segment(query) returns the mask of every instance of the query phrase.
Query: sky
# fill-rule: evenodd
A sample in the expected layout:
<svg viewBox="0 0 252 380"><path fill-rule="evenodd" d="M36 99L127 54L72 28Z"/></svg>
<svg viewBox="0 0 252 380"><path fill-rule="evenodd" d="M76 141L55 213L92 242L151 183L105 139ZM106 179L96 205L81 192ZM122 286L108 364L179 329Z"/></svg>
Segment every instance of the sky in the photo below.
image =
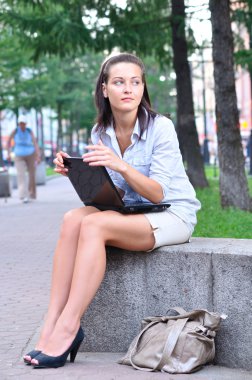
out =
<svg viewBox="0 0 252 380"><path fill-rule="evenodd" d="M194 31L195 38L197 42L197 43L202 44L203 41L208 40L206 41L211 41L211 37L212 33L211 31L210 12L208 9L208 1L204 0L185 0L186 5L188 5L188 12L194 12L192 13L191 22L191 26Z"/></svg>
<svg viewBox="0 0 252 380"><path fill-rule="evenodd" d="M185 5L188 6L188 10L191 14L192 12L191 25L195 33L196 41L200 44L205 40L211 40L211 30L210 15L210 11L208 10L209 4L208 0L185 0ZM126 6L127 0L111 0L111 4L116 4L124 9Z"/></svg>
<svg viewBox="0 0 252 380"><path fill-rule="evenodd" d="M208 10L209 4L208 0L185 0L185 5L188 7L187 10L191 15L191 19L190 23L195 33L196 41L200 44L205 40L211 41L211 30L210 15L210 11ZM116 5L124 9L126 8L127 0L111 0L111 3ZM105 18L98 22L102 25L105 23L106 26L109 21ZM83 18L87 23L87 19ZM92 14L91 19L92 21Z"/></svg>

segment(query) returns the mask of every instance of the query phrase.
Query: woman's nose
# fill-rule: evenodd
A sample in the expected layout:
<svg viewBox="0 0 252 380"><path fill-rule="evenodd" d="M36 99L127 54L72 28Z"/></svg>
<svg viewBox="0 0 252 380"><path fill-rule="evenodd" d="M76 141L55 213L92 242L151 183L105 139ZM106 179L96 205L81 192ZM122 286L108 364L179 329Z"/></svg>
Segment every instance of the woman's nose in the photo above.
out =
<svg viewBox="0 0 252 380"><path fill-rule="evenodd" d="M124 86L124 92L127 93L131 93L132 91L131 84L126 82Z"/></svg>

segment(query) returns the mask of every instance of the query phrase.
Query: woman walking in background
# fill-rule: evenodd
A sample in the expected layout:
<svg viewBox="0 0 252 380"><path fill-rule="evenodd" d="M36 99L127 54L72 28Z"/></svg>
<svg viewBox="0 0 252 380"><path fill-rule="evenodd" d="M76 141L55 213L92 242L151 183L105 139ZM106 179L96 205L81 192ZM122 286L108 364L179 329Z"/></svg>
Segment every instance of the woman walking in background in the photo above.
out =
<svg viewBox="0 0 252 380"><path fill-rule="evenodd" d="M7 146L8 148L8 160L12 159L11 158L11 143L14 139L14 152L15 156L14 161L17 172L17 180L19 196L23 203L27 203L31 199L36 199L36 183L35 181L36 165L40 160L40 154L38 145L32 130L29 128L27 128L27 121L25 115L20 115L18 119L18 126L11 134L8 140ZM26 174L28 170L28 185L27 187Z"/></svg>
<svg viewBox="0 0 252 380"><path fill-rule="evenodd" d="M143 214L124 214L110 210L103 211L91 206L82 207L67 212L64 218L55 252L52 277L51 295L47 316L36 348L24 357L24 361L36 368L59 367L65 365L68 355L73 362L85 334L80 325L80 321L101 284L106 269L106 245L117 247L132 251L150 251L161 246L188 242L196 223L196 213L200 206L199 202L185 172L174 127L171 120L154 112L151 108L145 77L145 70L142 61L133 54L123 53L106 60L103 64L97 81L95 97L98 113L97 122L92 131L91 137L93 145L87 146L88 152L83 155L83 160L93 166L104 166L108 169L113 181L124 197L125 201L131 200L137 202L148 201L152 203L170 203L171 207L163 212ZM69 156L63 152L59 152L55 160L56 172L67 175L67 168L64 167L63 158Z"/></svg>

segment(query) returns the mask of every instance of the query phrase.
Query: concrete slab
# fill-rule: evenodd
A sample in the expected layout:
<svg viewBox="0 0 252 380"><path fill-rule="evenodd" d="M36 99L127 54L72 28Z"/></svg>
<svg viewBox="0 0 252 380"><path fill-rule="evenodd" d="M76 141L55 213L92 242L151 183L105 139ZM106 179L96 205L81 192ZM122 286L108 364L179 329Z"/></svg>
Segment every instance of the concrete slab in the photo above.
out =
<svg viewBox="0 0 252 380"><path fill-rule="evenodd" d="M6 198L10 196L11 196L10 179L10 177L7 171L0 171L0 198Z"/></svg>
<svg viewBox="0 0 252 380"><path fill-rule="evenodd" d="M216 364L222 364L231 367L239 367L252 371L252 281L252 239L219 239L193 238L190 244L177 245L160 248L151 253L141 252L130 252L108 247L107 254L107 269L105 278L96 296L85 315L82 322L83 326L87 332L87 339L82 349L86 351L103 352L111 352L126 351L133 338L140 332L141 319L148 316L164 315L170 307L179 306L189 311L193 309L200 308L227 314L228 318L221 326L216 339Z"/></svg>
<svg viewBox="0 0 252 380"><path fill-rule="evenodd" d="M87 338L83 347L84 351L111 352L121 352L126 351L130 343L139 331L142 318L149 316L165 314L167 310L173 306L182 306L189 310L193 308L212 308L211 269L211 255L202 253L176 253L177 246L173 246L173 250L167 250L167 246L152 253L138 252L133 253L116 249L108 248L107 261L107 268L104 280L95 298L83 318L83 326L87 333Z"/></svg>
<svg viewBox="0 0 252 380"><path fill-rule="evenodd" d="M221 365L225 365L235 367L240 367L252 370L252 274L252 260L245 252L245 247L241 250L233 244L234 255L229 252L213 255L213 278L214 282L213 293L213 302L215 310L221 310L229 316L223 323L216 339L216 350L221 354L216 356L216 362Z"/></svg>
<svg viewBox="0 0 252 380"><path fill-rule="evenodd" d="M117 360L121 357L122 353L79 353L74 364L68 362L65 366L57 369L35 369L29 366L20 363L7 371L4 370L0 371L1 380L17 379L18 380L79 380L77 379L89 380L174 380L252 380L252 372L247 372L243 370L233 369L217 366L206 366L198 372L191 374L171 374L158 372L152 373L136 370L128 366L117 364Z"/></svg>

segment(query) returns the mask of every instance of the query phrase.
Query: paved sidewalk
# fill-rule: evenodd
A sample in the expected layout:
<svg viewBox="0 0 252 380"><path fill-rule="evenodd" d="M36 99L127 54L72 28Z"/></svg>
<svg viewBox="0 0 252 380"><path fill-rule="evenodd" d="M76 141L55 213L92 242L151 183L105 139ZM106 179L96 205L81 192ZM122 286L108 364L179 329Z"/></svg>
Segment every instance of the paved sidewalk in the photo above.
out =
<svg viewBox="0 0 252 380"><path fill-rule="evenodd" d="M216 380L252 380L252 373L244 371L227 369L219 367L209 366L195 374L189 375L173 375L158 373L148 373L136 371L129 367L116 364L116 360L122 355L114 353L79 353L75 364L67 364L62 368L56 370L52 369L36 370L29 366L23 364L22 359L23 354L34 347L46 310L48 300L53 252L56 242L62 217L65 212L72 208L82 206L67 178L59 177L48 181L46 185L38 187L38 200L27 204L22 204L17 197L17 190L13 191L12 197L6 202L0 197L0 303L1 307L0 320L0 380L11 379L50 379L123 380L133 379L146 380L162 379L173 380L201 379Z"/></svg>

